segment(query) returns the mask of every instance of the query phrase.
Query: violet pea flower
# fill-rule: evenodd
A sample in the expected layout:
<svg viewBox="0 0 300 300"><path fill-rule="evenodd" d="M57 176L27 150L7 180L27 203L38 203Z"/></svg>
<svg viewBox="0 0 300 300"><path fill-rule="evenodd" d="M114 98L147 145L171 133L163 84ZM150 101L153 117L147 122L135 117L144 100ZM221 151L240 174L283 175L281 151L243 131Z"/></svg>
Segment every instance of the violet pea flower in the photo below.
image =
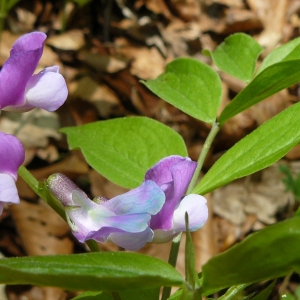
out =
<svg viewBox="0 0 300 300"><path fill-rule="evenodd" d="M33 75L34 72L42 55L44 43L47 37L43 32L33 32L22 36L14 43L10 52L10 57L4 63L0 73L0 109L24 111L28 111L36 107L44 109L48 111L53 111L60 107L66 100L68 92L65 80L59 72L59 66L54 66L46 68L37 74Z"/></svg>
<svg viewBox="0 0 300 300"><path fill-rule="evenodd" d="M86 194L75 185L72 181L62 174L57 173L50 176L47 181L47 185L50 192L64 205L67 219L73 234L81 243L91 239L104 243L108 240L112 241L117 245L128 250L137 250L141 248L148 242L152 241L153 237L153 232L149 227L149 223L151 216L157 214L162 207L165 201L165 196L162 190L157 186L155 182L149 180L144 182L141 186L126 193L110 199L101 198L97 203L89 199Z"/></svg>
<svg viewBox="0 0 300 300"><path fill-rule="evenodd" d="M0 132L0 214L2 213L3 209L5 203L10 204L19 204L19 198L17 189L15 183L17 179L17 173L18 169L24 161L25 156L25 152L23 147L20 141L16 137Z"/></svg>
<svg viewBox="0 0 300 300"><path fill-rule="evenodd" d="M164 191L166 198L165 202L159 213L151 217L150 227L154 232L153 242L158 243L163 243L169 241L181 232L185 230L185 213L187 212L189 216L189 227L190 231L195 231L203 226L208 217L208 213L207 202L205 198L199 195L194 194L190 194L184 197L184 195L190 182L197 165L197 163L188 158L180 157L182 156L172 155L161 160L146 172L145 179L153 181Z"/></svg>

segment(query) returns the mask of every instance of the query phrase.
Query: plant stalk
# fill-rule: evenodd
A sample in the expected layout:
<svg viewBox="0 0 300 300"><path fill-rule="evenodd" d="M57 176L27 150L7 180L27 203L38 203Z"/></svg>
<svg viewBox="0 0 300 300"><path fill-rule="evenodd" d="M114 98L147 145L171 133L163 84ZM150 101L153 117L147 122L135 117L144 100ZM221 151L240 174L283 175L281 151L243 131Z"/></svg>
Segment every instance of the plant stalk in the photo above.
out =
<svg viewBox="0 0 300 300"><path fill-rule="evenodd" d="M186 194L190 194L195 186L199 177L199 175L203 166L205 160L209 150L216 136L220 129L219 124L220 123L215 122L212 127L210 132L207 138L206 139L201 152L198 159L197 163L197 167L194 173L190 183L187 190Z"/></svg>
<svg viewBox="0 0 300 300"><path fill-rule="evenodd" d="M176 265L177 259L180 245L182 233L181 233L173 239L170 252L168 263L174 267L175 269ZM165 287L164 286L161 300L165 300L169 298L171 293L171 287Z"/></svg>

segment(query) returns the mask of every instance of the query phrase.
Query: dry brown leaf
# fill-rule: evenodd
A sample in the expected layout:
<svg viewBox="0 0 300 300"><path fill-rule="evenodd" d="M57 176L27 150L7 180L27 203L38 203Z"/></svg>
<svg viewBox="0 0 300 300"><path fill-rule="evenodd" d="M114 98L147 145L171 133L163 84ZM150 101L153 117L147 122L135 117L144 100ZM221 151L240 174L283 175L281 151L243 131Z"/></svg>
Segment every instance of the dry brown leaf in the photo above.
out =
<svg viewBox="0 0 300 300"><path fill-rule="evenodd" d="M214 218L214 225L217 239L218 243L218 247L221 253L227 249L237 242L241 236L241 230L239 226L233 224L227 220L223 218L217 216L215 217Z"/></svg>
<svg viewBox="0 0 300 300"><path fill-rule="evenodd" d="M225 34L229 34L237 32L241 32L253 30L257 30L262 28L262 24L256 14L249 10L243 9L230 8L225 10L225 18L224 20L226 25L222 33Z"/></svg>
<svg viewBox="0 0 300 300"><path fill-rule="evenodd" d="M113 183L94 170L90 170L88 173L89 178L91 185L91 192L94 198L95 197L100 196L104 196L108 198L112 198L116 196L124 193L128 191L128 189L119 186Z"/></svg>
<svg viewBox="0 0 300 300"><path fill-rule="evenodd" d="M24 31L24 32L28 32L32 31L34 27L34 23L36 22L37 16L32 12L30 12L30 11L20 7L16 7L16 12L18 20L18 22L20 22Z"/></svg>
<svg viewBox="0 0 300 300"><path fill-rule="evenodd" d="M285 158L291 160L296 160L300 158L300 145L298 145L296 146L289 151L286 155Z"/></svg>
<svg viewBox="0 0 300 300"><path fill-rule="evenodd" d="M271 0L247 0L248 4L252 10L257 16L263 25L264 29L257 37L257 41L264 47L266 48L264 55L270 52L282 40L284 31L283 31L286 19L286 13L288 5L288 0L279 0L275 1Z"/></svg>
<svg viewBox="0 0 300 300"><path fill-rule="evenodd" d="M39 180L47 179L51 174L59 172L64 174L70 178L74 178L80 175L88 173L89 168L86 162L80 153L75 151L70 154L63 160L57 163L52 164L47 167L41 168L34 170L30 170L33 176ZM16 184L19 192L19 197L27 199L36 199L36 195L22 178L19 176Z"/></svg>
<svg viewBox="0 0 300 300"><path fill-rule="evenodd" d="M128 63L126 60L113 56L97 53L93 53L85 51L81 51L78 56L80 60L84 62L92 68L98 71L103 72L114 73L126 68Z"/></svg>
<svg viewBox="0 0 300 300"><path fill-rule="evenodd" d="M142 0L137 2L140 2L140 6L143 4L145 4L148 9L156 14L161 14L165 16L168 19L172 18L172 15L169 9L164 0Z"/></svg>
<svg viewBox="0 0 300 300"><path fill-rule="evenodd" d="M22 199L19 205L12 205L11 208L12 215L16 223L17 229L22 240L25 249L28 255L38 255L61 254L68 254L73 252L73 243L68 235L70 230L68 224L42 200L37 203L29 203L23 200Z"/></svg>
<svg viewBox="0 0 300 300"><path fill-rule="evenodd" d="M168 4L174 12L175 11L178 16L183 20L187 22L198 19L201 13L201 10L200 1L196 0L170 0Z"/></svg>
<svg viewBox="0 0 300 300"><path fill-rule="evenodd" d="M270 167L248 177L240 179L225 186L220 188L213 192L213 196L214 212L220 216L228 220L235 225L243 226L245 223L247 214L255 215L258 220L266 224L271 224L276 222L276 214L282 211L286 207L291 204L291 199L289 194L285 192L285 187L282 181L283 175L279 172L278 167L279 162L271 166ZM262 176L256 179L258 173Z"/></svg>
<svg viewBox="0 0 300 300"><path fill-rule="evenodd" d="M294 97L290 95L289 94L288 90L285 89L266 99L249 108L249 112L254 120L256 121L259 126L272 117L276 115L288 107L293 104L292 101Z"/></svg>
<svg viewBox="0 0 300 300"><path fill-rule="evenodd" d="M71 30L59 35L54 35L50 37L46 40L46 43L51 46L61 50L68 50L77 51L81 49L85 44L83 32L82 30Z"/></svg>
<svg viewBox="0 0 300 300"><path fill-rule="evenodd" d="M130 70L132 74L144 80L154 79L164 72L165 68L165 61L158 50L154 46L149 49L144 47L145 48L136 49L134 56L133 62L131 64Z"/></svg>
<svg viewBox="0 0 300 300"><path fill-rule="evenodd" d="M86 76L77 81L73 81L69 86L69 91L70 95L74 98L78 98L89 101L94 104L98 111L98 113L101 117L106 118L110 116L119 109L120 102L117 96L114 91L110 89L107 85L99 84L90 77Z"/></svg>
<svg viewBox="0 0 300 300"><path fill-rule="evenodd" d="M61 136L57 131L59 128L59 121L57 113L50 112L40 109L34 109L32 111L20 114L21 113L9 113L5 112L1 114L0 121L0 130L8 134L13 134L21 141L25 148L47 147L50 137L59 140Z"/></svg>
<svg viewBox="0 0 300 300"><path fill-rule="evenodd" d="M203 1L206 6L210 6L210 5L218 3L219 4L225 5L229 7L242 8L246 7L243 0L203 0Z"/></svg>

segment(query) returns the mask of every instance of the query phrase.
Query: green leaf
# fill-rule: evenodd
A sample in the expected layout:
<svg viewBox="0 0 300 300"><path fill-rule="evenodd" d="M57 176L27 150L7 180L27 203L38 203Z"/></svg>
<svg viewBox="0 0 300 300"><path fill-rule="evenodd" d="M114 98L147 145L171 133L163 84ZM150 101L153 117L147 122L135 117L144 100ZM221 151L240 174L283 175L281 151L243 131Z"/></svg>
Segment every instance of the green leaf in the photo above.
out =
<svg viewBox="0 0 300 300"><path fill-rule="evenodd" d="M69 290L80 290L97 291L106 290L119 291L149 288L158 288L161 286L182 286L184 281L178 271L167 263L159 259L136 253L105 252L101 253L94 253L67 255L28 257L0 259L0 283L9 284L29 284L43 286L54 286Z"/></svg>
<svg viewBox="0 0 300 300"><path fill-rule="evenodd" d="M175 154L183 156L187 156L187 151L182 137L172 129L155 120L144 117L129 117L97 122L77 127L71 127L63 128L61 131L67 134L69 145L71 149L80 148L88 163L96 170L108 179L117 184L129 188L133 188L139 186L143 180L146 171L161 159L167 156Z"/></svg>
<svg viewBox="0 0 300 300"><path fill-rule="evenodd" d="M6 6L7 12L21 0L10 0L8 1L7 2L7 8Z"/></svg>
<svg viewBox="0 0 300 300"><path fill-rule="evenodd" d="M295 38L297 39L292 40L285 44L273 50L263 61L258 71L259 74L261 72L269 66L279 62L291 60L295 60L300 59L300 38Z"/></svg>
<svg viewBox="0 0 300 300"><path fill-rule="evenodd" d="M269 284L266 288L257 295L250 299L253 300L265 300L269 299L269 297L275 285L276 281L273 281L273 282Z"/></svg>
<svg viewBox="0 0 300 300"><path fill-rule="evenodd" d="M255 69L257 60L259 56L263 49L252 37L243 33L236 33L226 38L211 54L213 61L218 68L223 71L245 82L249 82L253 76Z"/></svg>
<svg viewBox="0 0 300 300"><path fill-rule="evenodd" d="M180 300L181 296L183 293L183 289L180 289L178 290L172 295L167 299L169 300Z"/></svg>
<svg viewBox="0 0 300 300"><path fill-rule="evenodd" d="M152 300L158 300L159 298L159 288L154 288L156 289L135 290L131 290L119 292L119 294L122 300L131 300L135 299ZM114 299L110 292L92 292L88 291L90 292L85 292L78 296L72 299L73 300L114 300Z"/></svg>
<svg viewBox="0 0 300 300"><path fill-rule="evenodd" d="M212 258L202 267L203 283L202 289L205 295L211 294L229 286L247 283L252 283L284 276L292 271L300 272L300 261L299 257L300 249L300 217L295 217L270 226L256 233L251 235L241 242L228 250Z"/></svg>
<svg viewBox="0 0 300 300"><path fill-rule="evenodd" d="M197 119L213 124L216 118L221 101L222 91L221 81L218 75L213 69L201 62L190 58L179 58L170 63L166 67L166 71L156 79L143 82L151 91L167 102L173 105L187 114Z"/></svg>
<svg viewBox="0 0 300 300"><path fill-rule="evenodd" d="M237 114L245 110L255 104L280 91L300 81L300 59L296 60L286 61L275 64L268 67L259 74L228 104L222 112L219 118L219 122L221 126L225 121L226 121Z"/></svg>
<svg viewBox="0 0 300 300"><path fill-rule="evenodd" d="M195 193L204 194L228 183L234 180L251 174L269 166L281 158L300 141L300 125L299 121L300 109L300 103L297 103L266 122L247 136L238 142L221 157L211 168L192 192Z"/></svg>
<svg viewBox="0 0 300 300"><path fill-rule="evenodd" d="M106 292L96 292L86 291L88 292L83 292L83 293L79 295L74 298L71 299L74 300L100 300L98 299L105 300L113 300L112 296L109 294L108 294L103 297L103 294ZM105 298L106 297L108 298Z"/></svg>

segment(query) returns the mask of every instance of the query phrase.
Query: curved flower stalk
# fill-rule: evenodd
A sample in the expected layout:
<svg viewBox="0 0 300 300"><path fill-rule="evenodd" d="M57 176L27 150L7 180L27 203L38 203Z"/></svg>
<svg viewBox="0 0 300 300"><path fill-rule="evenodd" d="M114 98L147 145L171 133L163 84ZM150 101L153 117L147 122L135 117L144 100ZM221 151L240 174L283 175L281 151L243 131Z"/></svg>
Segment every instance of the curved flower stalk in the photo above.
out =
<svg viewBox="0 0 300 300"><path fill-rule="evenodd" d="M119 246L129 250L138 250L153 239L153 232L148 226L151 216L157 214L161 209L165 201L165 196L162 190L152 181L146 181L139 187L109 200L102 198L98 199L97 203L90 200L85 193L81 190L70 180L66 176L57 173L50 176L47 182L49 191L65 205L65 210L68 222L72 230L73 234L81 243L91 239L104 243L109 239Z"/></svg>
<svg viewBox="0 0 300 300"><path fill-rule="evenodd" d="M59 72L59 67L55 66L46 68L39 73L34 75L33 74L43 53L44 42L47 37L43 32L33 32L22 36L14 43L10 52L10 56L5 62L0 72L0 109L26 111L30 110L36 107L42 108L48 111L53 111L60 107L66 100L68 92L65 80Z"/></svg>
<svg viewBox="0 0 300 300"><path fill-rule="evenodd" d="M19 203L19 198L17 190L15 183L17 179L17 173L18 169L24 161L25 156L25 152L23 147L20 141L16 137L0 132L0 214L2 213L3 209L5 203L10 204L14 203L15 204Z"/></svg>
<svg viewBox="0 0 300 300"><path fill-rule="evenodd" d="M166 242L172 239L181 232L185 230L185 213L187 212L189 216L189 223L190 231L195 231L203 226L208 217L208 213L207 202L205 198L199 195L194 194L190 194L184 197L184 195L190 182L197 165L198 164L189 158L173 155L160 160L158 163L148 170L145 176L145 181L150 180L155 182L165 192L166 200L162 208L159 213L151 217L150 227L154 232L153 242L158 243Z"/></svg>

